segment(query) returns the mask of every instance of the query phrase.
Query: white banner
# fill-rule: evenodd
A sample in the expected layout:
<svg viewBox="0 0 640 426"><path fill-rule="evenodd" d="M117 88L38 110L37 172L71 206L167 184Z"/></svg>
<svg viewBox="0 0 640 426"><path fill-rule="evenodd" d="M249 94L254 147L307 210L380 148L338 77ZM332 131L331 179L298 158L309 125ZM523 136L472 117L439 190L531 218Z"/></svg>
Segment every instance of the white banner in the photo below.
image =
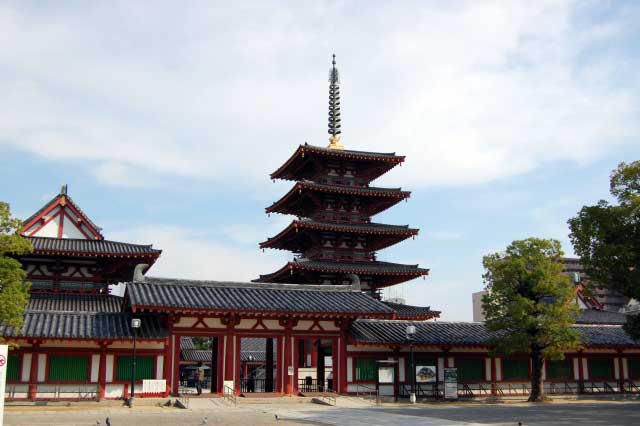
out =
<svg viewBox="0 0 640 426"><path fill-rule="evenodd" d="M458 385L457 376L457 368L445 368L444 371L445 393L445 399L457 399L458 397L457 389Z"/></svg>
<svg viewBox="0 0 640 426"><path fill-rule="evenodd" d="M0 345L0 426L4 425L3 424L4 405L5 393L5 388L6 378L8 367L8 345Z"/></svg>
<svg viewBox="0 0 640 426"><path fill-rule="evenodd" d="M159 380L143 380L142 390L143 394L151 393L155 394L160 393L164 393L166 390L166 380L163 379Z"/></svg>

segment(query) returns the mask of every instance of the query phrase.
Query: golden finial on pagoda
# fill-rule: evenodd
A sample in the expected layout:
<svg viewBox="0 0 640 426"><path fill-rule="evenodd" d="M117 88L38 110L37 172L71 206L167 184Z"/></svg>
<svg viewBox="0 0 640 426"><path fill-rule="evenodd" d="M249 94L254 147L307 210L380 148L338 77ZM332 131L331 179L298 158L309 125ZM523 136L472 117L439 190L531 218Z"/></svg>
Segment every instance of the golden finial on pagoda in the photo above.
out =
<svg viewBox="0 0 640 426"><path fill-rule="evenodd" d="M340 144L341 124L339 77L339 74L336 65L335 55L334 53L332 63L332 68L330 71L329 80L330 84L329 93L329 115L328 132L330 135L328 148L343 150L345 145Z"/></svg>

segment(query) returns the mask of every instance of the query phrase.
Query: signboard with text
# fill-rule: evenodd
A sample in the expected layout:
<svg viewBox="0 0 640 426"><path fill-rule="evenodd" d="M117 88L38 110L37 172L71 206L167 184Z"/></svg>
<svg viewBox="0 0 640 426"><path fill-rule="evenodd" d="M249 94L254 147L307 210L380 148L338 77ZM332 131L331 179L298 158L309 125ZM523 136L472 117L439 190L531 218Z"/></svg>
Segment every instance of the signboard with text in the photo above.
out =
<svg viewBox="0 0 640 426"><path fill-rule="evenodd" d="M163 380L149 380L145 379L142 386L143 390L141 391L145 394L158 394L166 392L166 380L162 379Z"/></svg>
<svg viewBox="0 0 640 426"><path fill-rule="evenodd" d="M445 399L458 399L458 387L457 372L457 368L444 368L444 382L445 390L444 395Z"/></svg>

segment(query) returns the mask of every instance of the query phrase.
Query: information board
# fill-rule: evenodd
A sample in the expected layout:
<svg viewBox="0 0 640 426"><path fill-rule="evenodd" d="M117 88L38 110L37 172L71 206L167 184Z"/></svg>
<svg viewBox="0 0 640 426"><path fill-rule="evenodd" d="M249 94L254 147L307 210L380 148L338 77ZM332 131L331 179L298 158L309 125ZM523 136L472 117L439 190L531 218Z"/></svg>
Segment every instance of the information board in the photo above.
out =
<svg viewBox="0 0 640 426"><path fill-rule="evenodd" d="M149 393L154 394L164 393L166 390L166 380L163 379L159 380L143 380L142 388L142 392L145 394Z"/></svg>
<svg viewBox="0 0 640 426"><path fill-rule="evenodd" d="M458 399L458 389L457 372L457 368L445 368L444 371L445 399Z"/></svg>
<svg viewBox="0 0 640 426"><path fill-rule="evenodd" d="M390 384L394 383L394 367L392 366L379 366L378 369L378 382L382 384Z"/></svg>
<svg viewBox="0 0 640 426"><path fill-rule="evenodd" d="M425 366L418 365L416 368L416 383L429 383L437 381L437 371L436 366Z"/></svg>

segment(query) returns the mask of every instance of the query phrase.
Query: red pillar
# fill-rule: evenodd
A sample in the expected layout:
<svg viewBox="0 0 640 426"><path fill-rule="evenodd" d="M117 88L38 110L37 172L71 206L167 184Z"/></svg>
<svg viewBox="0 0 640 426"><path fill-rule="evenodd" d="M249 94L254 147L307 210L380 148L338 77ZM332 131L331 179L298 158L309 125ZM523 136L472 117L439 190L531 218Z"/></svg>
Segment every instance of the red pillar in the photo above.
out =
<svg viewBox="0 0 640 426"><path fill-rule="evenodd" d="M619 386L620 392L624 392L624 386L625 380L624 376L623 363L623 359L622 357L623 355L621 350L618 350L618 360L619 380Z"/></svg>
<svg viewBox="0 0 640 426"><path fill-rule="evenodd" d="M173 353L172 366L172 378L170 381L173 383L171 391L173 396L179 396L180 370L179 372L180 364L180 355L181 351L180 348L180 344L181 336L177 335L174 335Z"/></svg>
<svg viewBox="0 0 640 426"><path fill-rule="evenodd" d="M291 361L293 350L292 345L291 330L288 326L285 330L284 341L284 363L283 367L284 377L284 390L287 394L291 395L293 392L292 376L289 375L289 367L291 367Z"/></svg>
<svg viewBox="0 0 640 426"><path fill-rule="evenodd" d="M104 399L106 394L106 362L107 348L107 344L103 342L100 346L101 351L100 352L99 364L98 371L98 376L99 398L100 400Z"/></svg>
<svg viewBox="0 0 640 426"><path fill-rule="evenodd" d="M283 336L278 336L276 339L277 348L276 353L277 353L276 370L276 392L283 393L285 388L283 381L283 370L286 374L286 367L282 364L284 364Z"/></svg>
<svg viewBox="0 0 640 426"><path fill-rule="evenodd" d="M240 395L241 385L240 379L241 359L241 337L234 335L232 340L235 342L234 361L234 391L236 395Z"/></svg>
<svg viewBox="0 0 640 426"><path fill-rule="evenodd" d="M36 381L37 383L38 358L39 342L32 342L32 354L30 372L30 376L28 390L28 397L31 401L36 398L37 388Z"/></svg>
<svg viewBox="0 0 640 426"><path fill-rule="evenodd" d="M339 343L338 348L340 356L339 375L339 379L338 386L336 386L336 391L340 393L346 394L348 390L347 379L347 343L346 332L342 330L341 337Z"/></svg>
<svg viewBox="0 0 640 426"><path fill-rule="evenodd" d="M316 340L318 339L311 339L311 362L310 367L317 367L317 349Z"/></svg>
<svg viewBox="0 0 640 426"><path fill-rule="evenodd" d="M579 382L579 393L583 393L584 387L584 375L583 366L582 351L578 352L578 360L579 366L578 364Z"/></svg>
<svg viewBox="0 0 640 426"><path fill-rule="evenodd" d="M172 349L171 341L171 337L167 337L169 338L165 339L164 346L163 376L166 381L166 389L163 397L168 397L171 392L171 373L172 369L171 367L175 362L171 356L171 347ZM179 355L178 358L179 361Z"/></svg>

